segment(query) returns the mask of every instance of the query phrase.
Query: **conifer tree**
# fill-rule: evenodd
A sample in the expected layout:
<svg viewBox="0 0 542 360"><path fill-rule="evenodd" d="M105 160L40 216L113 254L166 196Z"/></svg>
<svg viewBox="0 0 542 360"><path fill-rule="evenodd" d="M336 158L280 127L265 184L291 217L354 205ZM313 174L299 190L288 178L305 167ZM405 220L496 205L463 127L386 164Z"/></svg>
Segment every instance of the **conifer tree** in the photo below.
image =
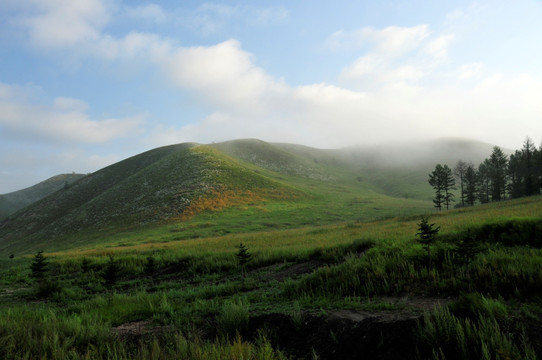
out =
<svg viewBox="0 0 542 360"><path fill-rule="evenodd" d="M453 170L453 173L459 182L460 193L461 199L461 206L465 206L466 190L465 191L466 180L465 178L468 165L467 163L461 160L459 160Z"/></svg>
<svg viewBox="0 0 542 360"><path fill-rule="evenodd" d="M48 262L44 255L43 256L43 251L38 251L35 255L30 267L32 272L31 276L32 276L37 283L43 282L47 275L47 270Z"/></svg>
<svg viewBox="0 0 542 360"><path fill-rule="evenodd" d="M422 244L425 248L427 252L428 258L428 269L432 268L431 267L431 252L430 247L435 241L437 235L441 227L434 228L435 224L429 224L428 217L422 216L420 223L418 225L418 231L416 234L418 242Z"/></svg>
<svg viewBox="0 0 542 360"><path fill-rule="evenodd" d="M116 281L117 281L118 273L119 268L113 257L114 256L110 256L103 274L103 278L105 281L106 286L110 288L115 285Z"/></svg>
<svg viewBox="0 0 542 360"><path fill-rule="evenodd" d="M242 275L244 279L246 271L246 266L251 259L252 256L248 251L247 247L241 242L239 246L237 247L238 249L238 253L237 251L236 256L238 263L242 270Z"/></svg>
<svg viewBox="0 0 542 360"><path fill-rule="evenodd" d="M473 164L469 163L465 172L465 200L468 205L473 206L475 202L476 198L476 186L477 180L476 175L476 171Z"/></svg>
<svg viewBox="0 0 542 360"><path fill-rule="evenodd" d="M492 201L499 201L505 199L506 179L506 173L508 162L507 156L504 153L502 149L495 145L489 159L489 175L491 182L490 188L491 190L491 197Z"/></svg>

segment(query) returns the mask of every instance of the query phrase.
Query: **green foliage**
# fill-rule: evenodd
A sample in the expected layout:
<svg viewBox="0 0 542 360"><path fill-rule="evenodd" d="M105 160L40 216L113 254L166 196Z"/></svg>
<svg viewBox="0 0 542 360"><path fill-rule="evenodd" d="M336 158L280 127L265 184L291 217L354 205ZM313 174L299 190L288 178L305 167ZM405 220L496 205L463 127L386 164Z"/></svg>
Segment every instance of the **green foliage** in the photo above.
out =
<svg viewBox="0 0 542 360"><path fill-rule="evenodd" d="M47 276L47 272L48 262L44 255L42 250L36 253L30 267L31 271L31 275L37 284L38 283L44 281Z"/></svg>
<svg viewBox="0 0 542 360"><path fill-rule="evenodd" d="M148 276L152 277L154 274L157 268L157 266L155 258L151 256L148 256L144 267L144 273Z"/></svg>
<svg viewBox="0 0 542 360"><path fill-rule="evenodd" d="M444 205L448 211L451 202L453 202L454 195L451 191L455 189L455 180L452 173L452 170L446 165L437 164L433 172L429 174L429 183L435 191L435 196L433 202L436 209L441 210Z"/></svg>
<svg viewBox="0 0 542 360"><path fill-rule="evenodd" d="M105 282L105 285L110 288L114 286L116 283L118 278L119 268L119 267L113 256L110 256L105 268L102 276Z"/></svg>
<svg viewBox="0 0 542 360"><path fill-rule="evenodd" d="M503 330L495 318L491 316L480 316L475 319L461 318L454 315L445 307L425 316L417 331L418 341L418 349L421 358L446 359L474 359L536 359L536 355L532 348L522 339L515 339Z"/></svg>
<svg viewBox="0 0 542 360"><path fill-rule="evenodd" d="M249 308L247 304L238 298L237 300L229 300L225 301L217 318L218 325L223 334L229 336L230 338L234 337L237 333L241 333L245 331L249 322Z"/></svg>
<svg viewBox="0 0 542 360"><path fill-rule="evenodd" d="M84 273L88 273L90 270L90 260L86 257L82 259L81 266L81 271Z"/></svg>
<svg viewBox="0 0 542 360"><path fill-rule="evenodd" d="M238 263L242 270L243 277L245 277L246 269L247 264L249 263L252 257L252 256L249 252L247 247L241 242L237 247L238 249L236 256Z"/></svg>
<svg viewBox="0 0 542 360"><path fill-rule="evenodd" d="M478 239L470 233L468 233L464 236L457 242L455 251L460 259L461 259L462 263L469 265L472 261L479 253L483 251L483 247Z"/></svg>
<svg viewBox="0 0 542 360"><path fill-rule="evenodd" d="M429 224L428 217L424 216L423 215L418 226L418 232L416 233L417 241L425 247L427 252L428 265L428 269L431 268L431 246L435 241L438 233L441 227L434 228L435 224Z"/></svg>

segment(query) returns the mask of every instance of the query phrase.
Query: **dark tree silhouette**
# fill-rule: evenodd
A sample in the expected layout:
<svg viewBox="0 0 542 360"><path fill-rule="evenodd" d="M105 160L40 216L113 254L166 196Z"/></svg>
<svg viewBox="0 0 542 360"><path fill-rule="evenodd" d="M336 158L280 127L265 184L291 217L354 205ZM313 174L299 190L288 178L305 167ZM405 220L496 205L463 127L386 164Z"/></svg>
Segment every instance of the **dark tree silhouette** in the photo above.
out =
<svg viewBox="0 0 542 360"><path fill-rule="evenodd" d="M465 206L466 190L465 192L466 179L465 179L468 166L468 165L465 161L459 160L453 170L453 173L456 178L459 182L459 186L461 199L461 206Z"/></svg>
<svg viewBox="0 0 542 360"><path fill-rule="evenodd" d="M148 256L144 267L144 271L147 276L152 277L153 277L154 274L156 270L156 262L153 256Z"/></svg>
<svg viewBox="0 0 542 360"><path fill-rule="evenodd" d="M420 223L418 225L418 231L416 234L418 242L422 244L425 248L427 252L428 258L428 269L432 268L431 267L431 252L430 247L435 241L437 235L441 227L434 228L435 224L429 224L428 217L422 216Z"/></svg>
<svg viewBox="0 0 542 360"><path fill-rule="evenodd" d="M499 201L505 199L506 181L506 172L508 164L508 160L502 149L495 145L489 159L489 176L491 184L490 186L491 192L491 197L492 201Z"/></svg>
<svg viewBox="0 0 542 360"><path fill-rule="evenodd" d="M103 278L105 281L105 285L110 288L115 285L117 281L119 268L113 257L114 256L110 256L103 274Z"/></svg>
<svg viewBox="0 0 542 360"><path fill-rule="evenodd" d="M429 175L429 183L435 190L435 197L433 201L435 207L440 211L445 204L447 210L450 204L453 200L454 196L451 190L455 189L455 180L453 176L450 168L446 165L437 164L434 171Z"/></svg>
<svg viewBox="0 0 542 360"><path fill-rule="evenodd" d="M31 275L34 280L39 283L44 281L47 275L48 262L44 255L43 256L43 251L38 251L35 255L30 267L32 273Z"/></svg>
<svg viewBox="0 0 542 360"><path fill-rule="evenodd" d="M465 179L465 200L468 205L474 205L476 198L476 190L477 176L476 171L473 164L469 163L465 172L464 181Z"/></svg>
<svg viewBox="0 0 542 360"><path fill-rule="evenodd" d="M242 274L243 278L245 277L246 273L246 266L253 256L248 252L248 248L242 243L239 243L241 244L237 247L238 249L238 253L237 251L236 256L238 263L242 270Z"/></svg>

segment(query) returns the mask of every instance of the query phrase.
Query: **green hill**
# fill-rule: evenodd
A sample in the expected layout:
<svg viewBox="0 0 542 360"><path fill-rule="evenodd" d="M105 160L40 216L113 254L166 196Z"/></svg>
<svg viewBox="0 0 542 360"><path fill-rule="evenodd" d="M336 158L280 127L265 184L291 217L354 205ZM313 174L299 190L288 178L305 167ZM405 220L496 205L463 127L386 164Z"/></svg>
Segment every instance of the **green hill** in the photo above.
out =
<svg viewBox="0 0 542 360"><path fill-rule="evenodd" d="M63 188L72 184L86 175L83 174L62 174L52 177L33 186L17 191L1 195L0 196L0 221L19 210Z"/></svg>
<svg viewBox="0 0 542 360"><path fill-rule="evenodd" d="M181 239L316 225L352 220L367 221L395 216L415 214L431 210L431 190L427 183L427 174L436 162L440 162L434 147L420 150L391 148L377 154L369 148L326 150L291 144L272 144L257 140L239 140L211 145L185 144L167 146L145 152L93 173L20 211L4 220L0 226L0 253L32 252L38 249L68 249L75 244L93 246L110 240L114 234L158 227L177 233L176 238ZM440 147L449 147L464 148L465 143L443 142ZM479 158L481 151L473 151L470 155Z"/></svg>

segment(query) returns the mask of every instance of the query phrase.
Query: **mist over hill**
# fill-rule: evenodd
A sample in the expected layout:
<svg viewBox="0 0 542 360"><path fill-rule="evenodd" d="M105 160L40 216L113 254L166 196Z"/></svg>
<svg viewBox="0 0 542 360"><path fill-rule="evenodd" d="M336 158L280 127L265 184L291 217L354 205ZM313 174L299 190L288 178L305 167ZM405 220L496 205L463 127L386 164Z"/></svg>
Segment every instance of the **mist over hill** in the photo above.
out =
<svg viewBox="0 0 542 360"><path fill-rule="evenodd" d="M489 154L491 145L455 139L408 145L396 144L380 147L361 147L341 149L317 149L295 144L269 143L253 139L245 139L209 145L187 143L157 148L124 160L84 177L38 201L3 220L0 226L0 252L31 251L42 248L55 247L62 243L69 248L70 237L82 234L97 241L100 235L166 224L179 224L209 213L215 218L227 210L234 213L229 219L232 229L262 229L266 226L291 227L356 219L365 220L431 210L432 189L427 185L427 174L436 163L449 163L452 167L458 159L477 162Z"/></svg>

